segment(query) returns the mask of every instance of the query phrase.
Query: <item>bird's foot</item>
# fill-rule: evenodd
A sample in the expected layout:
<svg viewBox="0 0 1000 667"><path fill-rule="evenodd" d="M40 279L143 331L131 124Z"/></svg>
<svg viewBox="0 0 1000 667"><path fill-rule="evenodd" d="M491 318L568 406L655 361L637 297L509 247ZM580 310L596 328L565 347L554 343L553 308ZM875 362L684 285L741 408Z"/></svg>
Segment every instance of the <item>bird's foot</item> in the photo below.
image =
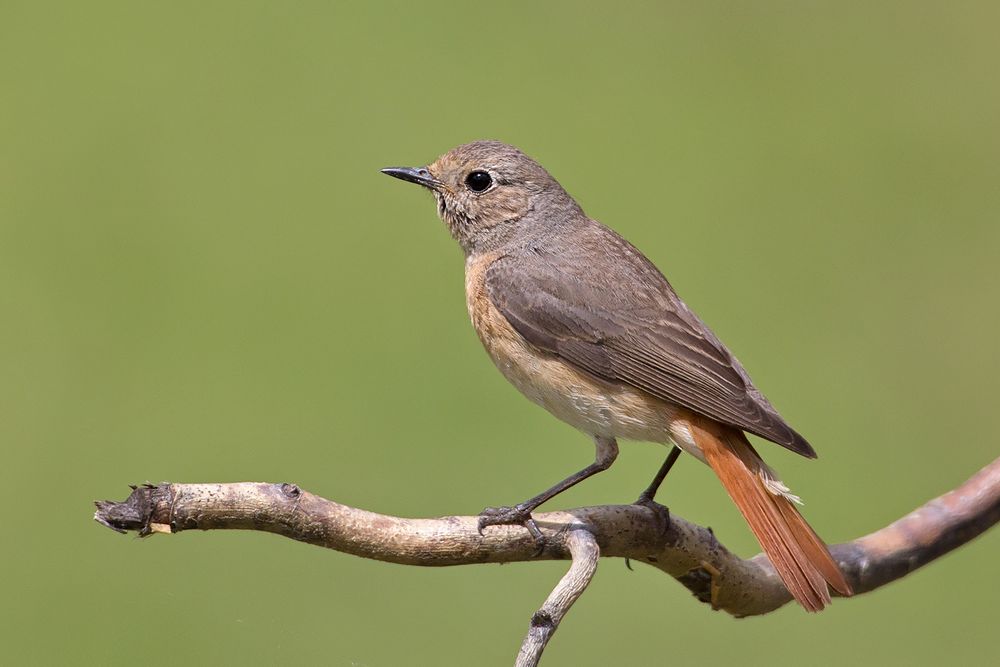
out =
<svg viewBox="0 0 1000 667"><path fill-rule="evenodd" d="M634 501L633 505L641 506L651 510L660 520L660 524L662 528L662 534L666 534L670 527L670 511L667 507L655 502L652 497L648 492L643 492L636 501ZM632 569L630 559L626 557L625 561L626 567L631 571Z"/></svg>
<svg viewBox="0 0 1000 667"><path fill-rule="evenodd" d="M669 529L671 520L669 508L654 501L651 496L644 493L632 504L644 507L651 510L661 521L664 533Z"/></svg>
<svg viewBox="0 0 1000 667"><path fill-rule="evenodd" d="M669 511L667 507L660 504L655 501L652 495L644 491L632 504L645 507L658 512L666 512L669 516Z"/></svg>
<svg viewBox="0 0 1000 667"><path fill-rule="evenodd" d="M512 525L522 525L528 530L535 542L537 548L534 556L540 555L544 550L546 543L545 538L532 516L530 510L524 505L513 506L487 507L479 514L477 530L481 535L487 526Z"/></svg>
<svg viewBox="0 0 1000 667"><path fill-rule="evenodd" d="M632 504L650 507L653 505L658 505L655 503L653 495L648 492L648 490L642 493Z"/></svg>

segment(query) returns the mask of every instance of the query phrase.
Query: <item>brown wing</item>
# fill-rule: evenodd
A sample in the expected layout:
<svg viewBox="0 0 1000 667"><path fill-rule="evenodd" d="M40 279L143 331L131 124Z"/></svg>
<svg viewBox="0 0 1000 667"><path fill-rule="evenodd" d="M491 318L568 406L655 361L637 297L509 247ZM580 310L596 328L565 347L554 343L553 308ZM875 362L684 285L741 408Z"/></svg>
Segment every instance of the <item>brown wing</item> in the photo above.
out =
<svg viewBox="0 0 1000 667"><path fill-rule="evenodd" d="M587 225L497 259L487 270L485 280L489 298L515 329L531 343L600 378L625 383L710 418L760 436L812 459L817 455L805 439L788 426L763 395L753 385L746 371L704 323L688 309L654 265L629 243L601 224L589 220Z"/></svg>

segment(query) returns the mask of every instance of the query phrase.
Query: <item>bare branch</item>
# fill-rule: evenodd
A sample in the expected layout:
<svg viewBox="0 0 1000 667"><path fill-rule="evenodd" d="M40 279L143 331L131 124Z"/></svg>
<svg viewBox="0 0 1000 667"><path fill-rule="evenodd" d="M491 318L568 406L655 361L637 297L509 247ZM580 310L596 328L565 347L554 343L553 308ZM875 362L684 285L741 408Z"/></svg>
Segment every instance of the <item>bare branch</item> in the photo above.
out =
<svg viewBox="0 0 1000 667"><path fill-rule="evenodd" d="M791 599L765 555L742 560L720 544L710 530L668 514L664 508L633 505L589 507L535 515L547 541L543 554L535 556L536 544L522 527L489 527L482 536L477 531L477 516L412 519L383 515L341 505L302 490L293 484L238 483L230 484L168 484L136 488L125 502L100 501L95 519L116 531L138 530L140 535L187 530L236 529L261 530L363 557L405 564L435 566L573 558L574 543L584 533L590 535L604 557L623 557L647 563L676 578L700 600L736 616L762 615L782 606ZM857 594L868 592L902 577L972 539L1000 520L1000 462L998 458L955 490L933 500L889 526L867 536L830 548ZM575 585L561 583L553 594L569 595ZM564 613L576 596L565 603Z"/></svg>
<svg viewBox="0 0 1000 667"><path fill-rule="evenodd" d="M595 574L600 554L600 550L593 535L582 528L568 532L567 543L572 559L572 565L554 589L541 608L532 615L529 630L523 642L515 663L515 667L535 667L539 662L542 652L564 616L572 605L582 594Z"/></svg>

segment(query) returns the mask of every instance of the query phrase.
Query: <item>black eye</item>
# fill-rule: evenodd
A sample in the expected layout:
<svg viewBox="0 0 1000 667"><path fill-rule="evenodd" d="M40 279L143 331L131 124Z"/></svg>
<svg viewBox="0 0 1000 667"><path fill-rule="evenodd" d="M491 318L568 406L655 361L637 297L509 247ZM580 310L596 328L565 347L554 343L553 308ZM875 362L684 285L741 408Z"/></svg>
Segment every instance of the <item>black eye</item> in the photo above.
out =
<svg viewBox="0 0 1000 667"><path fill-rule="evenodd" d="M492 183L492 177L485 171L478 170L472 172L467 176L465 181L467 186L472 190L476 192L481 192L489 188Z"/></svg>

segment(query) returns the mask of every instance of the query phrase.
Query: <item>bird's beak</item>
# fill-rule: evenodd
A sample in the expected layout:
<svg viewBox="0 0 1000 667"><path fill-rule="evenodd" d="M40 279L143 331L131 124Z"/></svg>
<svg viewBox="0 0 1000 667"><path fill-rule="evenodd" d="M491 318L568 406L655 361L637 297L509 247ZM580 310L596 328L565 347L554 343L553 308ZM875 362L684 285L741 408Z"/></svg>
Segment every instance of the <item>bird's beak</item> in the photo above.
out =
<svg viewBox="0 0 1000 667"><path fill-rule="evenodd" d="M392 167L382 169L381 172L393 177L418 184L433 190L439 190L444 184L434 177L426 167L415 168L411 167Z"/></svg>

